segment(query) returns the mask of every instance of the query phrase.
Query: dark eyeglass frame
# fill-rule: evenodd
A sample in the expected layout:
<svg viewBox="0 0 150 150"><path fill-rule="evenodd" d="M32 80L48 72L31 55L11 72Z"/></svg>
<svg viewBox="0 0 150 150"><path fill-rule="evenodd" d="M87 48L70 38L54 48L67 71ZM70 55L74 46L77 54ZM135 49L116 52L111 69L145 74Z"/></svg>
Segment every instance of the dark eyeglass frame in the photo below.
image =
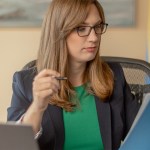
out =
<svg viewBox="0 0 150 150"><path fill-rule="evenodd" d="M104 22L101 23L94 26L88 26L84 25L86 26L82 25L80 26L75 28L79 36L82 37L89 36L89 34L90 34L92 29L94 29L95 33L98 35L104 34L106 32L108 25L108 23L102 23ZM88 33L88 34L85 35L81 35L79 30L80 28L84 28L85 27L90 27L90 29ZM101 33L97 33L96 27L99 27L97 26L101 26L102 31L101 29L102 32ZM103 29L102 30L102 28L103 28Z"/></svg>

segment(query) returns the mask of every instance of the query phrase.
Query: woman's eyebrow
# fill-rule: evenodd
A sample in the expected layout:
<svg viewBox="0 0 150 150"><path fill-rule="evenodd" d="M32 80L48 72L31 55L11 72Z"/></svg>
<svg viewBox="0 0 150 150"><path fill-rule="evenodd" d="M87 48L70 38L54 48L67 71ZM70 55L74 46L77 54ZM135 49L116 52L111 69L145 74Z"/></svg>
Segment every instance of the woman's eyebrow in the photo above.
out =
<svg viewBox="0 0 150 150"><path fill-rule="evenodd" d="M95 25L103 23L102 22L102 20L99 20Z"/></svg>
<svg viewBox="0 0 150 150"><path fill-rule="evenodd" d="M89 25L89 23L88 22L85 22L81 23L81 25ZM100 19L99 21L98 21L93 25L96 25L102 22Z"/></svg>

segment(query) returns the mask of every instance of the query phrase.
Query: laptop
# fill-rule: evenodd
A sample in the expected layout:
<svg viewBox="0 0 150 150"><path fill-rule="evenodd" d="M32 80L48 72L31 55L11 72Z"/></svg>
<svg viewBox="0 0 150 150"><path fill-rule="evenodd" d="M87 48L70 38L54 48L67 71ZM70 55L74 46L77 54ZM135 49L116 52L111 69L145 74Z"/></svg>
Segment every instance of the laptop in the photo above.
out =
<svg viewBox="0 0 150 150"><path fill-rule="evenodd" d="M119 150L150 150L150 94L147 94L144 98L143 102L139 111L127 136L121 146Z"/></svg>
<svg viewBox="0 0 150 150"><path fill-rule="evenodd" d="M0 123L0 150L39 150L36 140L34 140L34 134L31 126L22 125L14 123Z"/></svg>

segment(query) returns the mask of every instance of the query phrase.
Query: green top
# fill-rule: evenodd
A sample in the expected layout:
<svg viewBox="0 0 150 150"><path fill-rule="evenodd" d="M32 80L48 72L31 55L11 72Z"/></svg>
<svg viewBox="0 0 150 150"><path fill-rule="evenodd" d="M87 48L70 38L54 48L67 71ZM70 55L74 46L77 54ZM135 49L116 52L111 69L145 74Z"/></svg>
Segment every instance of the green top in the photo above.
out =
<svg viewBox="0 0 150 150"><path fill-rule="evenodd" d="M74 88L77 94L77 98L79 99L80 103L80 107L75 110L76 111L70 112L63 111L64 124L65 130L65 135L64 150L104 150L104 149L101 136L97 114L96 106L95 103L94 96L90 94L88 94L84 87L85 86L79 86Z"/></svg>

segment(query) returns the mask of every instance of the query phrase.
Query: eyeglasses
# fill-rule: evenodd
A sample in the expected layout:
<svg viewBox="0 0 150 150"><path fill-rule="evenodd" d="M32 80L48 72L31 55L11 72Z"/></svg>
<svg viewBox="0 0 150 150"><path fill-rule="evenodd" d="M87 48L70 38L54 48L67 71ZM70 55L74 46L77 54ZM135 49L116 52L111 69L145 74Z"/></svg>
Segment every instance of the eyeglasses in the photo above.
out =
<svg viewBox="0 0 150 150"><path fill-rule="evenodd" d="M108 24L106 23L101 23L92 27L90 26L80 26L76 28L75 28L77 32L80 37L89 36L89 34L90 34L92 29L94 29L95 33L99 35L100 35L106 32Z"/></svg>

